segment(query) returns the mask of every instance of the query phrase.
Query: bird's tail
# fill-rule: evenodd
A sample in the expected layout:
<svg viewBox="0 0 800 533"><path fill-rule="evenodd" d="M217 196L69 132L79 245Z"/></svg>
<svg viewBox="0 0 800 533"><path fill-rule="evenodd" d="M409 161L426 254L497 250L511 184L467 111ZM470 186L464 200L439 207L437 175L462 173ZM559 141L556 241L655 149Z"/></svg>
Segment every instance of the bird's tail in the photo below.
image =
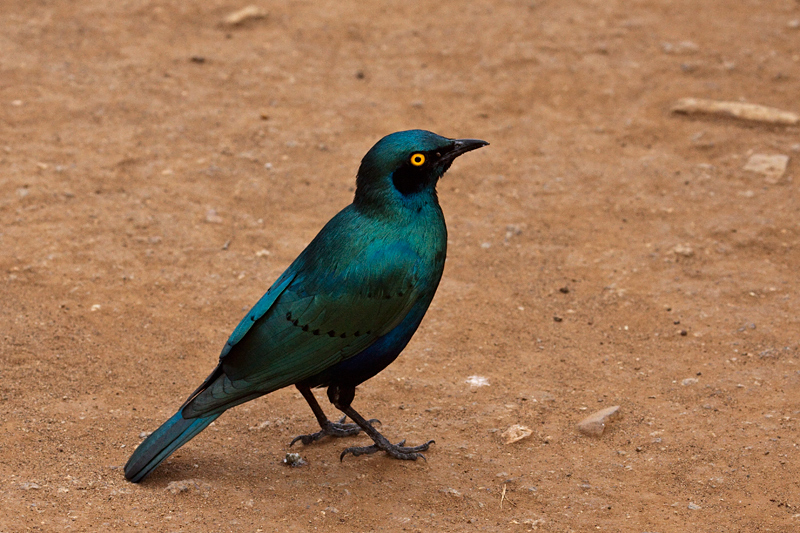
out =
<svg viewBox="0 0 800 533"><path fill-rule="evenodd" d="M181 409L141 443L131 456L124 468L125 478L132 482L138 483L176 450L190 440L218 417L222 413L200 418L188 419L182 418Z"/></svg>

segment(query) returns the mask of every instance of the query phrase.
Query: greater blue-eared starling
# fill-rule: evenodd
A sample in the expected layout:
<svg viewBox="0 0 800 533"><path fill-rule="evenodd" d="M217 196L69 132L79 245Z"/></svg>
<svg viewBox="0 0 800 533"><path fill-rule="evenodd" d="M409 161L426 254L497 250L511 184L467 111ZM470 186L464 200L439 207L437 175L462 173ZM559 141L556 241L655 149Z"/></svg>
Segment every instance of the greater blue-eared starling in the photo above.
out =
<svg viewBox="0 0 800 533"><path fill-rule="evenodd" d="M384 451L396 459L418 459L433 441L414 447L392 444L372 426L376 421L364 419L352 406L356 386L378 373L397 358L416 331L433 298L443 272L447 240L445 220L437 198L436 185L457 156L489 144L476 139L449 139L421 129L392 133L375 144L361 160L353 202L333 217L236 327L221 352L218 365L170 419L144 440L131 456L124 469L127 480L139 482L172 453L205 428L227 409L290 385L295 385L309 404L322 430L293 439L307 445L325 436L349 436L364 431L375 443L369 446L345 448L340 458ZM329 421L310 389L326 386L329 401L346 415L338 422ZM356 423L345 425L347 416Z"/></svg>

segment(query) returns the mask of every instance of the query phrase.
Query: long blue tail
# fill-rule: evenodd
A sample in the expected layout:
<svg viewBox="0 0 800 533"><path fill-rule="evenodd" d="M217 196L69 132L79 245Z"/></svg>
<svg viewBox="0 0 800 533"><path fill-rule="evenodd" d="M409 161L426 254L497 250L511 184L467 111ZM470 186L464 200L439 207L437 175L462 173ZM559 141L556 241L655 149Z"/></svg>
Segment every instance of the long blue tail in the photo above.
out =
<svg viewBox="0 0 800 533"><path fill-rule="evenodd" d="M163 424L140 444L131 456L124 469L125 476L130 482L138 483L176 450L190 440L218 417L221 413L202 418L184 419L180 410Z"/></svg>

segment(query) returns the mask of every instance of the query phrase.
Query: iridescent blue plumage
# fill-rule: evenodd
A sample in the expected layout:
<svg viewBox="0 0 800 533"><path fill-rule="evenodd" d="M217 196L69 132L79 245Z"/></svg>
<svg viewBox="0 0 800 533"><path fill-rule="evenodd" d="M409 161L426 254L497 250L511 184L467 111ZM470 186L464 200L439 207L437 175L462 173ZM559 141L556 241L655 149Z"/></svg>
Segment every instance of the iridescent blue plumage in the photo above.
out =
<svg viewBox="0 0 800 533"><path fill-rule="evenodd" d="M343 454L358 455L382 450L399 459L417 459L430 443L410 448L391 444L351 407L356 386L378 373L399 355L417 329L435 293L443 271L447 238L445 223L436 195L436 184L456 156L488 144L481 140L451 140L420 129L395 133L381 139L363 158L357 177L357 187L353 203L330 220L321 231L236 327L221 353L218 366L175 414L137 448L125 467L125 476L138 483L173 452L227 409L283 387L294 384L306 398L322 428L320 432L296 438L307 444L327 435L342 436L365 431L376 443L367 447L348 448ZM312 387L327 386L330 401L356 424L333 423L328 420L310 391Z"/></svg>

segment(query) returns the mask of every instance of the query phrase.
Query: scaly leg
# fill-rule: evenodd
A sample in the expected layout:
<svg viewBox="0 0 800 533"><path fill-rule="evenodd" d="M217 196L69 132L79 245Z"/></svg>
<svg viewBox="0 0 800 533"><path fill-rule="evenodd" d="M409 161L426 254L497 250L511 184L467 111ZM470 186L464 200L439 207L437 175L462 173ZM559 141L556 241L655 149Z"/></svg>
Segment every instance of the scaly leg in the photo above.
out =
<svg viewBox="0 0 800 533"><path fill-rule="evenodd" d="M390 442L379 432L373 427L372 422L365 419L351 407L351 403L354 397L355 387L331 386L328 390L328 395L333 404L355 422L373 440L374 444L370 446L346 448L340 455L340 462L348 453L356 456L370 454L382 451L397 459L406 460L414 460L425 457L421 452L426 451L434 441L430 439L427 443L413 447L404 447L405 439L396 445Z"/></svg>
<svg viewBox="0 0 800 533"><path fill-rule="evenodd" d="M291 441L290 446L294 445L297 441L301 441L304 445L308 445L321 439L326 436L343 437L355 435L359 433L362 428L356 424L343 424L347 417L343 416L338 422L332 422L327 418L309 387L297 384L297 388L306 400L313 412L322 430L315 433L297 436ZM369 421L380 423L377 419Z"/></svg>

